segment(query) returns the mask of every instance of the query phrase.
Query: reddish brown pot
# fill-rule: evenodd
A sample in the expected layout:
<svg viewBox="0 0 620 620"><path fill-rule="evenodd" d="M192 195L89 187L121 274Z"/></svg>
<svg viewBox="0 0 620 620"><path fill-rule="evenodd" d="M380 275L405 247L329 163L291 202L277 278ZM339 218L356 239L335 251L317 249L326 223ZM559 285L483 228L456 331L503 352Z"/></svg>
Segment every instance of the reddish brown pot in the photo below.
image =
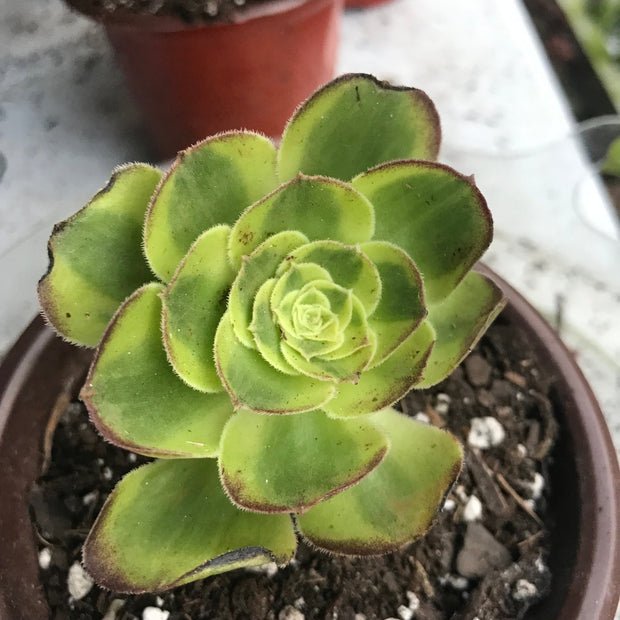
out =
<svg viewBox="0 0 620 620"><path fill-rule="evenodd" d="M159 155L164 158L173 157L176 152L209 135L229 129L247 129L259 131L271 137L278 137L297 105L334 76L343 0L272 0L234 16L236 23L216 23L204 25L188 25L178 19L118 11L111 14L93 14L85 0L66 0L70 6L101 21L125 74L128 85L141 110Z"/></svg>
<svg viewBox="0 0 620 620"><path fill-rule="evenodd" d="M392 0L345 0L345 8L359 9L370 8L374 6L378 6L384 4Z"/></svg>
<svg viewBox="0 0 620 620"><path fill-rule="evenodd" d="M570 354L543 318L517 293L504 282L496 279L510 299L504 314L514 325L524 330L536 352L557 378L554 399L561 431L553 456L551 506L556 522L550 565L554 576L551 594L527 616L531 620L613 620L620 591L620 474L617 457L602 413L589 387ZM4 359L0 372L0 620L38 620L48 617L37 576L37 554L35 538L28 511L28 489L40 470L42 455L42 437L48 417L60 393L74 385L76 392L91 354L62 342L37 317Z"/></svg>

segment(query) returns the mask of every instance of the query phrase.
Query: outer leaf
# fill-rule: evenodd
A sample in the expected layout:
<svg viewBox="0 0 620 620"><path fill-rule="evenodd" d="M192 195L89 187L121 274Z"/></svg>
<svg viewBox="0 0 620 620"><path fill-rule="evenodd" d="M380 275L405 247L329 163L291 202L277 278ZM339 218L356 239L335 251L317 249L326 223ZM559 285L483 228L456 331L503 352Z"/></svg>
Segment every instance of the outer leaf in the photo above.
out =
<svg viewBox="0 0 620 620"><path fill-rule="evenodd" d="M237 268L241 263L241 257L249 253L272 234L285 230L294 230L302 232L311 241L323 239L332 239L347 244L353 244L369 240L372 236L374 228L374 217L372 207L368 200L350 186L334 179L300 175L246 210L233 227L230 244L230 259Z"/></svg>
<svg viewBox="0 0 620 620"><path fill-rule="evenodd" d="M338 395L321 407L332 417L350 417L375 412L394 403L407 393L411 388L419 382L434 344L435 334L430 324L425 321L383 363L376 367L363 372L357 384L344 383L338 386Z"/></svg>
<svg viewBox="0 0 620 620"><path fill-rule="evenodd" d="M221 487L215 462L210 459L190 459L186 460L156 461L133 471L120 482L105 504L86 541L84 548L84 563L87 570L99 584L114 591L138 593L159 591L239 567L259 565L272 560L285 565L295 554L296 541L290 517L286 515L261 515L239 510L228 499Z"/></svg>
<svg viewBox="0 0 620 620"><path fill-rule="evenodd" d="M427 314L425 306L422 280L419 272L410 257L398 247L385 242L371 242L361 245L361 249L370 259L378 270L381 281L381 296L379 305L368 318L369 325L377 337L377 348L370 367L376 366L384 360L418 327Z"/></svg>
<svg viewBox="0 0 620 620"><path fill-rule="evenodd" d="M243 508L258 512L304 512L312 505L343 490L363 478L379 464L387 452L388 445L382 434L366 422L335 420L328 418L322 411L316 410L292 416L267 416L242 410L231 418L223 433L220 460L220 472L223 483L232 500Z"/></svg>
<svg viewBox="0 0 620 620"><path fill-rule="evenodd" d="M274 146L265 136L245 131L219 134L203 141L181 152L155 194L147 217L144 238L146 255L153 270L163 281L169 281L177 266L192 244L201 233L218 224L233 224L244 209L276 187L275 162L276 154Z"/></svg>
<svg viewBox="0 0 620 620"><path fill-rule="evenodd" d="M435 303L446 297L481 256L490 243L492 236L492 220L484 198L470 177L465 177L447 166L430 162L409 161L390 163L372 170L354 179L352 184L371 200L375 209L376 227L374 239L389 241L404 249L414 261L423 276L427 303Z"/></svg>
<svg viewBox="0 0 620 620"><path fill-rule="evenodd" d="M429 307L429 321L433 326L437 335L436 345L430 357L422 380L415 386L421 389L432 386L448 376L468 354L507 302L502 292L491 280L480 274L471 271L451 295L441 303Z"/></svg>
<svg viewBox="0 0 620 620"><path fill-rule="evenodd" d="M151 196L161 176L159 171L144 164L133 164L116 169L106 186L85 207L65 221L55 226L48 244L50 262L48 270L39 283L38 290L40 302L47 319L65 338L75 343L90 346L96 345L110 319L122 301L139 286L153 278L141 251L141 234L144 217Z"/></svg>
<svg viewBox="0 0 620 620"><path fill-rule="evenodd" d="M251 255L244 259L238 274L231 288L229 299L229 311L235 334L246 346L254 348L255 344L249 328L252 318L254 300L257 293L262 284L273 276L278 265L293 249L306 242L307 238L300 232L291 230L281 232L272 236L253 251Z"/></svg>
<svg viewBox="0 0 620 620"><path fill-rule="evenodd" d="M390 442L390 450L383 462L357 485L314 507L305 514L298 517L298 526L303 536L318 547L338 553L361 555L375 555L393 551L423 535L429 528L445 494L459 475L463 459L462 448L452 435L435 427L417 422L393 410L388 409L367 417L368 421L385 433Z"/></svg>
<svg viewBox="0 0 620 620"><path fill-rule="evenodd" d="M369 75L353 74L340 77L319 90L297 110L284 131L278 159L280 178L283 182L292 178L299 172L329 176L348 181L356 175L384 162L397 159L414 158L434 160L438 153L441 134L438 114L432 102L425 93L417 89L391 86Z"/></svg>
<svg viewBox="0 0 620 620"><path fill-rule="evenodd" d="M227 260L227 246L230 227L221 225L208 230L198 238L182 261L168 287L163 293L162 333L169 361L180 377L193 388L207 392L216 392L224 390L214 367L213 347L216 328L226 308L229 289L236 275Z"/></svg>
<svg viewBox="0 0 620 620"><path fill-rule="evenodd" d="M227 393L204 394L189 387L182 382L169 365L162 342L160 329L161 303L158 295L164 287L159 284L149 284L141 288L122 305L107 330L98 349L81 394L95 426L106 439L119 446L145 455L167 457L213 457L218 451L221 432L233 409Z"/></svg>
<svg viewBox="0 0 620 620"><path fill-rule="evenodd" d="M236 408L244 407L258 412L283 414L307 411L318 408L332 398L335 391L333 384L302 376L285 375L277 370L261 357L258 351L246 347L238 340L232 327L228 311L223 317L216 333L215 348L216 366L221 379Z"/></svg>

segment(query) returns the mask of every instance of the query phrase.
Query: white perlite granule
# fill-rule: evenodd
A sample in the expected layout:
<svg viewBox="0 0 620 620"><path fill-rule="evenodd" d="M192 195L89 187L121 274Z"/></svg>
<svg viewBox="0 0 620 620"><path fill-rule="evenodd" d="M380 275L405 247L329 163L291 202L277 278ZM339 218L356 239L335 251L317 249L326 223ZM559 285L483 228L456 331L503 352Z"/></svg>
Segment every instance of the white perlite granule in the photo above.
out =
<svg viewBox="0 0 620 620"><path fill-rule="evenodd" d="M142 614L142 620L167 620L171 612L153 606L149 606L144 608Z"/></svg>
<svg viewBox="0 0 620 620"><path fill-rule="evenodd" d="M52 554L50 548L44 547L39 553L38 559L39 567L43 570L47 570L51 563Z"/></svg>
<svg viewBox="0 0 620 620"><path fill-rule="evenodd" d="M69 593L73 599L80 600L86 596L89 593L93 586L93 580L83 568L79 562L75 562L69 569L67 580L67 586Z"/></svg>
<svg viewBox="0 0 620 620"><path fill-rule="evenodd" d="M404 605L400 605L397 610L398 615L401 620L411 620L414 616L414 612L408 607Z"/></svg>
<svg viewBox="0 0 620 620"><path fill-rule="evenodd" d="M515 583L515 588L513 594L513 598L520 601L529 599L535 596L538 592L537 587L526 579L520 579Z"/></svg>
<svg viewBox="0 0 620 620"><path fill-rule="evenodd" d="M305 615L300 611L291 605L288 605L280 611L278 616L278 620L305 620Z"/></svg>
<svg viewBox="0 0 620 620"><path fill-rule="evenodd" d="M420 605L420 601L418 596L413 592L411 591L407 591L406 594L409 602L408 607L414 612L418 610Z"/></svg>
<svg viewBox="0 0 620 620"><path fill-rule="evenodd" d="M113 599L110 603L106 612L102 619L103 620L116 620L118 612L121 610L125 603L124 599Z"/></svg>
<svg viewBox="0 0 620 620"><path fill-rule="evenodd" d="M470 430L467 441L470 446L478 448L482 450L501 444L505 437L505 432L503 427L497 419L490 416L479 418L472 418Z"/></svg>
<svg viewBox="0 0 620 620"><path fill-rule="evenodd" d="M482 504L478 498L474 495L471 495L467 501L464 508L463 513L463 520L466 522L472 522L478 520L482 517Z"/></svg>

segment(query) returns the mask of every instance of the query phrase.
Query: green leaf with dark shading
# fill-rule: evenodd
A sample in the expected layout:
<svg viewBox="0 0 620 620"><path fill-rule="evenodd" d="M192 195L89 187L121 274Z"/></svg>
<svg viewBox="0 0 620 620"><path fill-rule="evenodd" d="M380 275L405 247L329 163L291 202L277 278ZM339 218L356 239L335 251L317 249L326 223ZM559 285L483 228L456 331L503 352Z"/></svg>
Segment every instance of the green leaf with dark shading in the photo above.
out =
<svg viewBox="0 0 620 620"><path fill-rule="evenodd" d="M165 177L153 199L146 221L144 237L145 252L152 269L164 281L169 281L181 260L198 236L206 230L218 224L233 225L243 210L272 190L277 186L275 167L276 152L273 144L265 136L245 131L220 134L209 138L181 152Z"/></svg>
<svg viewBox="0 0 620 620"><path fill-rule="evenodd" d="M375 427L365 421L353 420L349 421L329 419L320 409L289 416L271 416L240 410L230 420L223 433L220 460L220 470L223 484L234 502L247 509L259 512L304 512L312 505L343 490L363 478L381 462L388 448L385 438Z"/></svg>
<svg viewBox="0 0 620 620"><path fill-rule="evenodd" d="M501 290L488 278L476 272L470 272L454 291L442 303L430 306L428 319L437 333L437 341L429 359L423 378L416 387L421 389L432 386L447 377L469 353L505 305L506 300Z"/></svg>
<svg viewBox="0 0 620 620"><path fill-rule="evenodd" d="M331 552L358 555L376 555L394 551L426 533L445 495L458 476L461 469L463 457L462 448L452 435L435 427L418 422L394 410L386 409L365 418L385 434L390 442L390 450L381 464L355 486L317 505L297 518L300 533L314 545Z"/></svg>
<svg viewBox="0 0 620 620"><path fill-rule="evenodd" d="M221 487L216 462L211 459L187 459L154 462L133 471L122 480L107 500L84 545L83 557L86 569L99 585L114 591L136 593L159 591L237 568L260 565L273 560L283 566L293 558L296 548L296 540L290 515L263 515L240 510L231 503Z"/></svg>
<svg viewBox="0 0 620 620"><path fill-rule="evenodd" d="M191 457L212 457L218 453L221 431L233 411L227 392L205 394L188 387L175 373L168 362L161 337L161 302L159 295L163 289L162 284L149 284L141 288L122 305L103 337L80 396L89 410L91 419L101 434L115 445L150 456L186 458Z"/></svg>
<svg viewBox="0 0 620 620"><path fill-rule="evenodd" d="M248 254L270 236L280 231L291 230L302 232L310 241L328 239L339 241L345 244L355 244L369 240L372 236L374 228L374 218L372 207L367 199L349 185L336 180L322 177L309 177L300 175L247 209L240 217L233 227L230 239L230 259L237 268L241 265L241 257Z"/></svg>
<svg viewBox="0 0 620 620"><path fill-rule="evenodd" d="M236 274L227 261L227 246L230 227L221 225L208 230L199 237L181 263L169 285L162 295L163 306L162 327L164 342L170 363L182 379L195 389L207 392L216 392L224 390L216 371L213 355L213 348L216 328L227 306L228 292Z"/></svg>
<svg viewBox="0 0 620 620"><path fill-rule="evenodd" d="M300 172L311 175L323 175L347 181L370 168L391 160L412 158L434 160L438 154L441 134L438 114L430 98L423 92L413 88L395 87L366 74L348 74L336 79L318 91L301 106L290 120L284 132L278 158L280 179L285 182Z"/></svg>
<svg viewBox="0 0 620 620"><path fill-rule="evenodd" d="M55 226L48 244L50 263L48 270L39 283L38 289L39 299L46 317L55 329L73 343L90 346L97 344L107 324L122 301L137 288L153 278L142 253L141 242L143 222L150 198L161 177L160 171L144 164L132 164L117 169L106 186L85 207L63 222Z"/></svg>
<svg viewBox="0 0 620 620"><path fill-rule="evenodd" d="M355 178L351 183L370 199L374 207L376 222L374 239L392 242L404 250L412 258L423 277L427 303L437 303L452 291L488 247L492 237L492 220L484 198L470 177L465 177L447 166L431 162L410 161L390 163Z"/></svg>

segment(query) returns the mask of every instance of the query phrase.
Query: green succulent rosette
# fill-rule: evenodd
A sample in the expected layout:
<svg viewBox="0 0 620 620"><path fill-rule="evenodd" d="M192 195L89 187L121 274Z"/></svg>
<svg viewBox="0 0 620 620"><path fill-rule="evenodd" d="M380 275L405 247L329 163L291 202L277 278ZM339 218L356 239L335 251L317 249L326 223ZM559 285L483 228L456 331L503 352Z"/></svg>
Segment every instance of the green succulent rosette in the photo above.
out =
<svg viewBox="0 0 620 620"><path fill-rule="evenodd" d="M462 464L462 448L448 432L414 421L391 407L410 390L441 382L466 355L504 304L502 294L488 278L470 270L492 240L492 222L486 203L472 179L436 162L440 139L439 119L431 101L421 90L392 87L364 74L346 75L326 85L300 107L287 125L279 149L263 136L247 131L222 133L181 152L166 175L143 163L122 167L86 207L55 228L49 243L50 267L38 286L44 316L59 333L76 344L98 347L81 395L99 432L114 444L157 459L124 477L106 503L84 546L84 564L99 583L117 591L157 591L227 570L273 560L284 565L295 555L297 533L320 548L340 553L373 554L394 550L425 533Z"/></svg>

